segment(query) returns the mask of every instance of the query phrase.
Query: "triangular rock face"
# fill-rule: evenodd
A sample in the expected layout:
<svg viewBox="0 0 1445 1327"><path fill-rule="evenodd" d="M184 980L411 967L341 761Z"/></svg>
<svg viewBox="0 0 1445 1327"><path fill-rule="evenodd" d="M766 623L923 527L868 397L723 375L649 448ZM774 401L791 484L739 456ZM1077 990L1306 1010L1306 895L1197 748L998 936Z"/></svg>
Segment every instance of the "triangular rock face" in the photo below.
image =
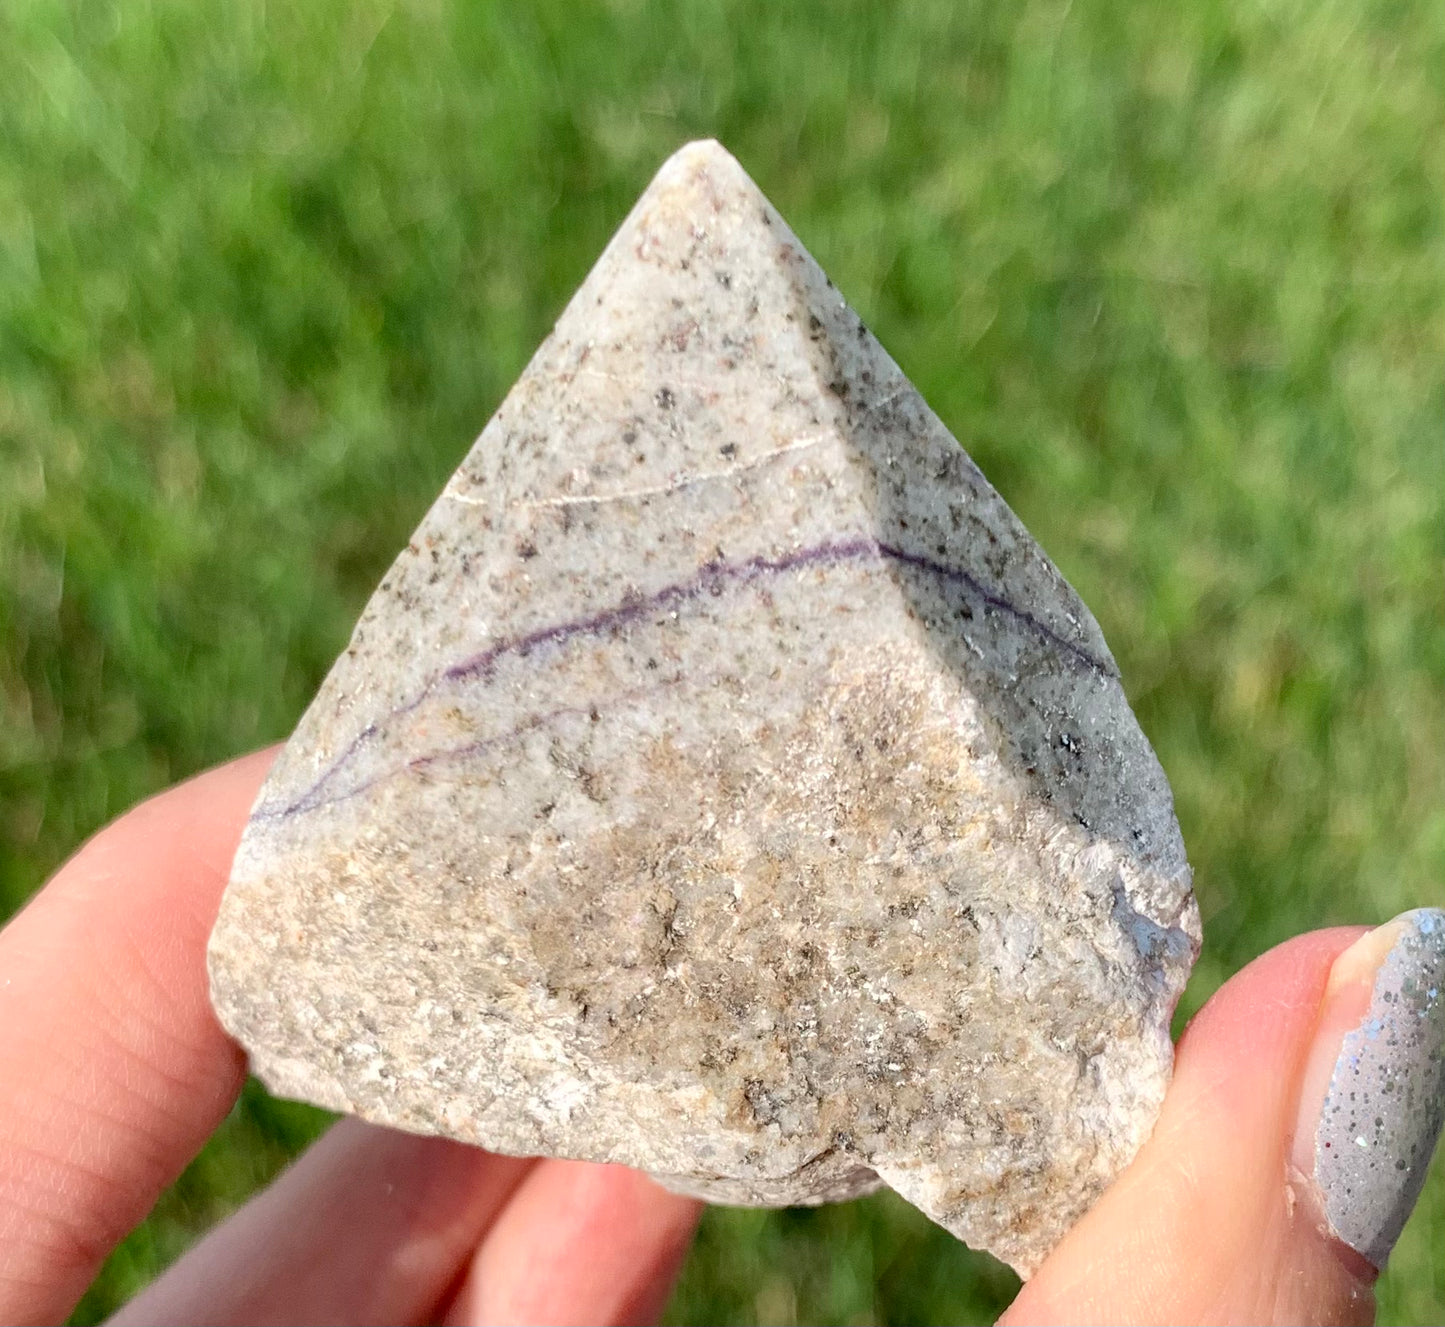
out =
<svg viewBox="0 0 1445 1327"><path fill-rule="evenodd" d="M1088 611L730 155L700 142L665 164L386 578L264 787L236 860L209 954L216 1008L272 1089L405 1129L448 1134L495 1150L624 1162L714 1201L772 1205L847 1197L886 1181L941 1224L1028 1272L1130 1158L1150 1130L1170 1073L1169 1018L1199 943L1188 869L1165 778L1128 707L1112 656Z"/></svg>

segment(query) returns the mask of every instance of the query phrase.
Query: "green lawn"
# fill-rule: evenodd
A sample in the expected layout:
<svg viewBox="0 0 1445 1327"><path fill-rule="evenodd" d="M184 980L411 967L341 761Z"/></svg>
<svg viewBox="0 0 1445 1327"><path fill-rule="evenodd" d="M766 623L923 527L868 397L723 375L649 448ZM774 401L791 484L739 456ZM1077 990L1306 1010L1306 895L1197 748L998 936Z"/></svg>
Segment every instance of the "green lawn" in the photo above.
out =
<svg viewBox="0 0 1445 1327"><path fill-rule="evenodd" d="M1189 1011L1244 961L1295 931L1441 901L1445 857L1445 8L1426 0L1261 0L855 3L413 0L6 0L0 13L0 917L16 907L87 833L149 791L289 731L368 594L662 157L689 136L717 135L737 154L1096 611L1175 789L1207 930ZM806 1213L711 1213L671 1311L678 1321L969 1321L997 1313L1016 1283L893 1200ZM214 1142L109 1265L78 1316L100 1318L321 1128L321 1115L250 1092ZM1439 1322L1445 1304L1445 1174L1436 1173L1381 1285L1384 1321Z"/></svg>

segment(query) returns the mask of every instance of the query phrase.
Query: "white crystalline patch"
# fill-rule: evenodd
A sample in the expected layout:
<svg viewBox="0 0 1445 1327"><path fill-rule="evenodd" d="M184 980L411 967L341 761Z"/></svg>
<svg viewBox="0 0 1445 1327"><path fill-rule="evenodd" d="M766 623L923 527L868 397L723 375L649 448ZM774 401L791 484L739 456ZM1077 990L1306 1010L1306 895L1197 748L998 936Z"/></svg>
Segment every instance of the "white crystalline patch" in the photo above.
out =
<svg viewBox="0 0 1445 1327"><path fill-rule="evenodd" d="M712 1200L772 1205L844 1198L886 1181L958 1235L1029 1272L1148 1136L1172 1066L1167 1024L1199 943L1198 921L1167 783L1130 710L1095 620L733 159L705 142L684 148L662 168L389 573L263 789L237 856L209 953L216 1008L269 1086L383 1123L453 1136L500 1151L622 1161Z"/></svg>

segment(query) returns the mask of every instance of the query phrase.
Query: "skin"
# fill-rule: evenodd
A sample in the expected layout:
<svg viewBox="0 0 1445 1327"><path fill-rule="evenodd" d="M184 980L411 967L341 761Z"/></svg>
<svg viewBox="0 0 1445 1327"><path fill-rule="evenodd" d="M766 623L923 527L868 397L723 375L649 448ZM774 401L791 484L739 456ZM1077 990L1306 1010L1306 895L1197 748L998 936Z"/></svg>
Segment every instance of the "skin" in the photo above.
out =
<svg viewBox="0 0 1445 1327"><path fill-rule="evenodd" d="M244 1058L214 1020L207 994L204 948L245 818L274 752L225 765L143 804L89 842L0 934L0 1322L64 1321L111 1248L143 1217L230 1109L244 1080ZM347 1119L122 1311L115 1321L241 1323L294 1321L645 1322L661 1313L699 1210L624 1168L497 1157L444 1140L415 1138ZM1175 1080L1154 1135L1133 1164L1024 1287L1004 1322L1372 1322L1374 1269L1324 1232L1310 1186L1289 1163L1302 1089L1333 963L1363 932L1356 928L1302 935L1258 959L1218 991L1180 1040Z"/></svg>

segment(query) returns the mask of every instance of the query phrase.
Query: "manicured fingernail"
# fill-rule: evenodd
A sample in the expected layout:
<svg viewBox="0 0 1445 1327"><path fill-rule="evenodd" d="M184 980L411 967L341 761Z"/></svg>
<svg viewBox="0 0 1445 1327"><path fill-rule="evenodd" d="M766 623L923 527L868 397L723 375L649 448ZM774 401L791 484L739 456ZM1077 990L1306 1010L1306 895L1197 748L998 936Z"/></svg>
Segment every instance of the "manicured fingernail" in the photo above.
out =
<svg viewBox="0 0 1445 1327"><path fill-rule="evenodd" d="M1294 1166L1311 1179L1323 1226L1376 1267L1382 1268L1417 1200L1445 1115L1445 911L1431 908L1409 912L1367 934L1340 955L1332 968L1303 1082L1300 1119L1293 1147Z"/></svg>

